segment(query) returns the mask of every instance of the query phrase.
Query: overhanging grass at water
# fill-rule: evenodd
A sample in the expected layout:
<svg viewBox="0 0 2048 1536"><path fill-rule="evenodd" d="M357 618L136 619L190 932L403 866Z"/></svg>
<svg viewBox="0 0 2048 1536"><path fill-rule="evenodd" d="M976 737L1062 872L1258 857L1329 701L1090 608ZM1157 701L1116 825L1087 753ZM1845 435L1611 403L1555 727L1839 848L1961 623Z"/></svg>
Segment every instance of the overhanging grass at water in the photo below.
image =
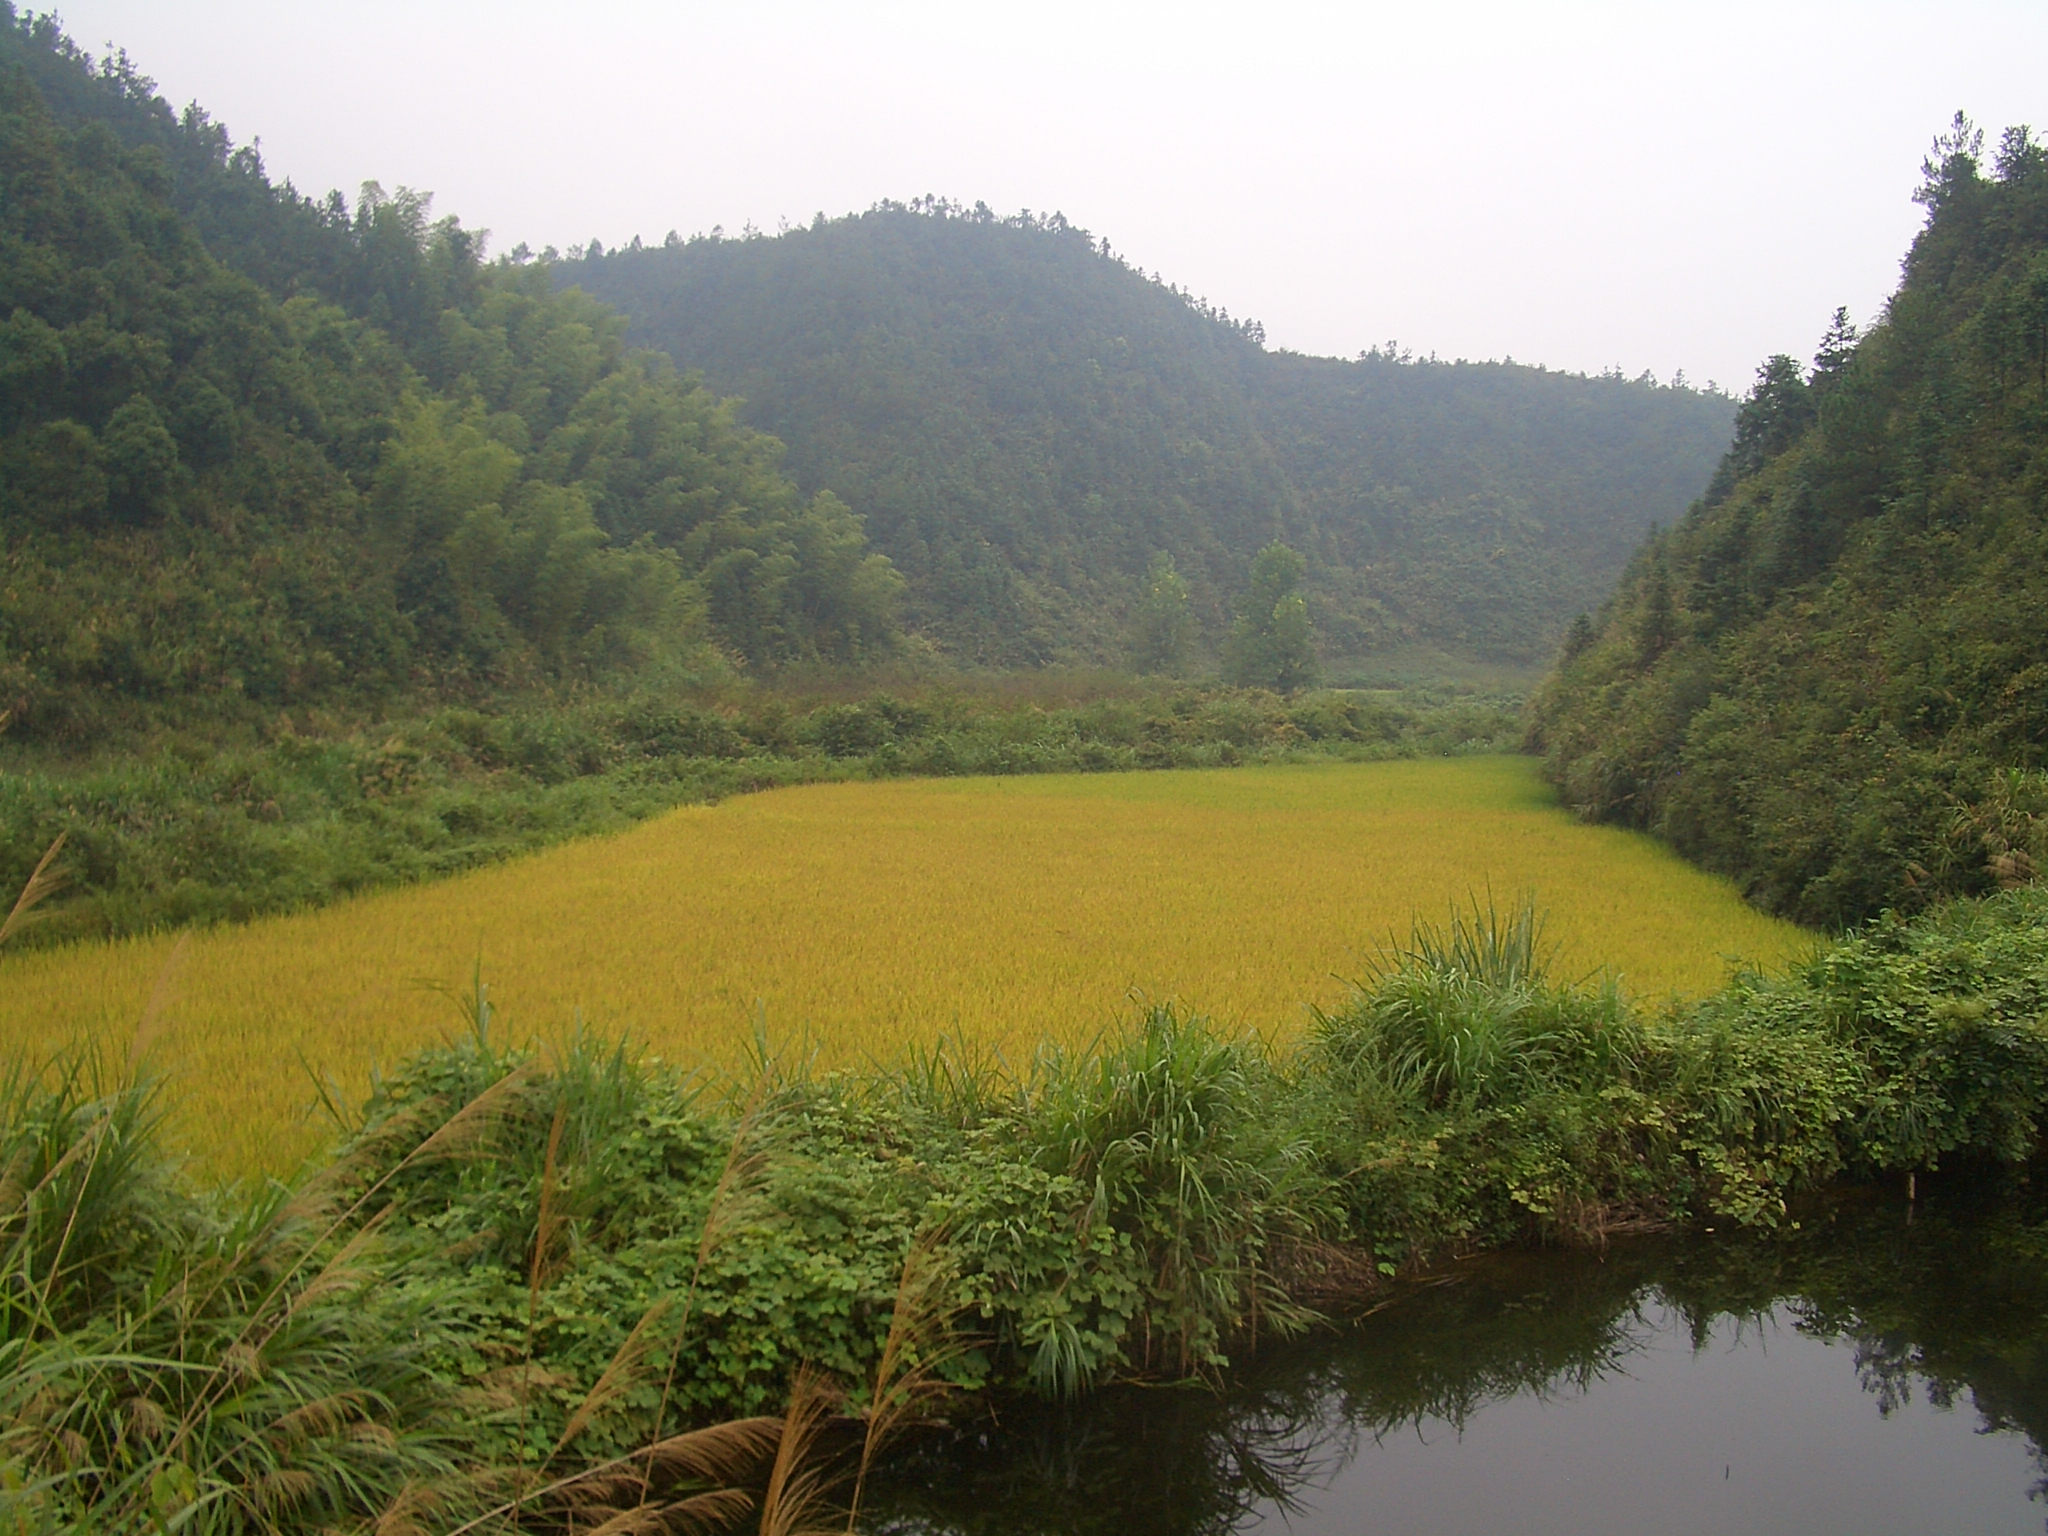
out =
<svg viewBox="0 0 2048 1536"><path fill-rule="evenodd" d="M809 786L678 812L618 836L587 841L442 883L192 937L156 1010L157 1048L202 1161L221 1172L279 1169L318 1144L306 1065L356 1098L374 1061L393 1062L446 1032L447 1004L419 982L466 990L477 963L520 1033L561 1033L578 1020L674 1059L733 1064L757 1021L781 1041L807 1035L827 1065L887 1059L950 1034L1024 1062L1042 1039L1080 1043L1128 1008L1131 995L1171 1000L1275 1039L1300 1029L1310 1005L1334 1005L1378 945L1488 887L1505 901L1530 892L1548 912L1560 975L1605 968L1637 996L1706 992L1724 980L1732 957L1774 965L1807 941L1644 837L1580 824L1556 807L1527 758L1449 760ZM0 1035L34 1053L85 1035L126 1044L183 941L167 936L0 959Z"/></svg>

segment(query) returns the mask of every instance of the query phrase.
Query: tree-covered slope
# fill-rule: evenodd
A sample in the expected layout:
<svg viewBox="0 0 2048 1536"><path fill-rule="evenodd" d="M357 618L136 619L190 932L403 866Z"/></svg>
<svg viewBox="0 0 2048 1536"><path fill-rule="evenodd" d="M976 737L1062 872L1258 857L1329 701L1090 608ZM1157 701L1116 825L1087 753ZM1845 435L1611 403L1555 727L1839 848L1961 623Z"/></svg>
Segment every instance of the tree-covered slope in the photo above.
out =
<svg viewBox="0 0 2048 1536"><path fill-rule="evenodd" d="M1139 272L1063 219L1006 218L923 199L757 239L702 238L584 255L555 272L625 311L633 340L658 347L743 403L740 419L787 442L791 474L809 491L832 490L866 518L870 535L906 575L915 622L963 654L1006 663L1120 655L1154 554L1168 552L1187 583L1207 647L1220 645L1255 552L1277 538L1306 554L1311 614L1326 652L1347 657L1415 641L1502 659L1542 655L1574 611L1598 600L1646 526L1675 516L1704 483L1726 438L1732 405L1721 396L1611 377L1583 378L1509 364L1438 364L1381 351L1347 362L1265 350L1262 333Z"/></svg>
<svg viewBox="0 0 2048 1536"><path fill-rule="evenodd" d="M1696 860L1737 877L1760 904L1813 923L1833 923L2031 877L2048 850L2048 156L2024 128L2007 131L1987 173L1979 135L1960 118L1931 154L1919 198L1929 211L1883 319L1859 340L1839 313L1810 370L1780 356L1764 366L1709 493L1669 531L1648 539L1597 622L1576 627L1535 709L1532 733L1568 799L1591 815L1657 830Z"/></svg>
<svg viewBox="0 0 2048 1536"><path fill-rule="evenodd" d="M890 642L899 578L867 548L858 520L832 496L803 497L777 467L781 448L656 354L626 350L621 319L587 295L557 292L544 267L486 260L475 237L408 194L315 204L273 184L197 112L177 117L123 61L95 67L47 19L24 18L0 0L0 712L15 733L84 742L115 718L504 685L708 657L710 643L750 658L857 655Z"/></svg>

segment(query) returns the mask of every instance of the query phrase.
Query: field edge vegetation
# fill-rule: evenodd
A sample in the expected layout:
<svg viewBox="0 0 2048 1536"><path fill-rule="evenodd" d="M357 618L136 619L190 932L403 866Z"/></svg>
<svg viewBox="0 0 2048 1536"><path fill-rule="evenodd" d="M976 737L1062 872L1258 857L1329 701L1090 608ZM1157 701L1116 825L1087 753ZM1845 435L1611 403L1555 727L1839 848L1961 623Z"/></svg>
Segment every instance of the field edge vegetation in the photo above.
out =
<svg viewBox="0 0 2048 1536"><path fill-rule="evenodd" d="M237 737L174 731L148 734L119 753L79 761L0 741L0 889L18 889L45 848L64 836L66 888L15 941L36 946L225 922L321 906L353 894L437 878L584 836L619 830L673 808L778 786L859 779L1118 771L1328 759L1357 761L1512 751L1520 731L1520 699L1455 688L1316 690L1294 695L1077 673L1033 679L906 680L892 691L854 675L780 687L607 690L510 700L489 711L458 705L382 720L293 710Z"/></svg>

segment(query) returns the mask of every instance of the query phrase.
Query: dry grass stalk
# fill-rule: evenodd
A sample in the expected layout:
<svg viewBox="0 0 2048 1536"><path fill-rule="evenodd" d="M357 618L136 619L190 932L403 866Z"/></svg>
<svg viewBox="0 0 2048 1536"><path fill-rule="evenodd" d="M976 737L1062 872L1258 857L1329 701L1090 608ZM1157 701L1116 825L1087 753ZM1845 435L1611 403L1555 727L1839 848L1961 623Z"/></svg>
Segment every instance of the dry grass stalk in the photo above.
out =
<svg viewBox="0 0 2048 1536"><path fill-rule="evenodd" d="M578 1523L571 1528L588 1536L667 1536L671 1527L665 1510L648 1506L633 1506L615 1512L595 1526L584 1527Z"/></svg>
<svg viewBox="0 0 2048 1536"><path fill-rule="evenodd" d="M99 1115L57 1162L42 1183L47 1185L53 1182L59 1172L72 1161L82 1147L89 1143L84 1183L89 1185L92 1173L107 1139L108 1121L105 1115ZM83 1201L74 1200L67 1215L65 1226L51 1260L41 1300L43 1310L47 1315L64 1259L75 1231Z"/></svg>
<svg viewBox="0 0 2048 1536"><path fill-rule="evenodd" d="M39 903L62 887L65 877L52 866L68 838L68 833L60 833L41 857L19 894L8 916L0 925L0 943L4 943L25 923L31 910Z"/></svg>
<svg viewBox="0 0 2048 1536"><path fill-rule="evenodd" d="M727 1422L673 1436L630 1458L621 1458L620 1464L647 1455L663 1472L704 1482L728 1482L738 1480L767 1457L780 1442L784 1421L771 1415Z"/></svg>
<svg viewBox="0 0 2048 1536"><path fill-rule="evenodd" d="M372 1528L373 1536L429 1536L430 1527L423 1522L439 1511L443 1501L440 1492L427 1483L408 1482L393 1498L378 1516Z"/></svg>
<svg viewBox="0 0 2048 1536"><path fill-rule="evenodd" d="M556 1103L543 1165L538 1216L529 1273L529 1302L523 1351L526 1362L533 1362L539 1298L548 1265L552 1244L561 1220L555 1204L559 1173L559 1154L567 1116L566 1099ZM522 1390L519 1406L518 1439L520 1470L519 1492L515 1494L513 1513L516 1524L524 1485L524 1471L527 1452L526 1427L530 1404L531 1390ZM530 1389L531 1377L522 1384Z"/></svg>
<svg viewBox="0 0 2048 1536"><path fill-rule="evenodd" d="M473 1098L331 1220L324 1230L303 1245L296 1260L282 1265L272 1285L255 1304L239 1336L224 1350L224 1358L245 1353L251 1360L259 1357L263 1346L296 1314L296 1298L278 1309L277 1302L288 1294L303 1267L403 1171L431 1155L445 1156L471 1144L503 1114L508 1101L531 1073L529 1065L510 1071ZM196 1395L163 1454L174 1456L237 1382L233 1372L221 1371L206 1391ZM216 1283L224 1285L236 1270L239 1260L224 1266ZM358 1249L352 1241L320 1272L325 1276L336 1261ZM283 1217L282 1209L267 1229L273 1233Z"/></svg>
<svg viewBox="0 0 2048 1536"><path fill-rule="evenodd" d="M583 1401L572 1414L548 1458L550 1464L575 1439L597 1414L632 1387L641 1363L657 1337L655 1330L670 1308L669 1298L660 1298L645 1312Z"/></svg>
<svg viewBox="0 0 2048 1536"><path fill-rule="evenodd" d="M508 1101L530 1082L536 1070L532 1063L524 1063L511 1070L468 1102L416 1147L392 1170L393 1174L430 1159L462 1156L474 1150L483 1136L495 1127L510 1108Z"/></svg>
<svg viewBox="0 0 2048 1536"><path fill-rule="evenodd" d="M659 1506L634 1506L619 1510L588 1532L588 1536L623 1536L627 1533L707 1533L728 1530L754 1510L753 1495L738 1489L719 1489Z"/></svg>
<svg viewBox="0 0 2048 1536"><path fill-rule="evenodd" d="M314 1439L331 1437L362 1418L368 1403L367 1395L358 1390L331 1394L288 1411L270 1424L270 1435L282 1445L298 1445Z"/></svg>
<svg viewBox="0 0 2048 1536"><path fill-rule="evenodd" d="M34 1161L31 1147L24 1145L15 1152L4 1170L0 1170L0 1230L10 1223L14 1215L26 1202L29 1196L28 1172Z"/></svg>
<svg viewBox="0 0 2048 1536"><path fill-rule="evenodd" d="M641 1495L646 1465L679 1479L728 1485L748 1478L779 1448L785 1421L775 1417L758 1417L727 1422L691 1431L528 1490L449 1531L446 1536L463 1536L513 1514L522 1506L557 1502L588 1511ZM701 1521L715 1508L751 1510L752 1494L731 1486L712 1489L660 1507L643 1499L632 1510L685 1510L696 1504ZM611 1508L606 1518L622 1512Z"/></svg>
<svg viewBox="0 0 2048 1536"><path fill-rule="evenodd" d="M292 1299L284 1314L288 1318L296 1315L309 1305L328 1294L375 1278L375 1271L356 1268L355 1262L373 1243L377 1234L392 1214L388 1207L365 1222Z"/></svg>
<svg viewBox="0 0 2048 1536"><path fill-rule="evenodd" d="M766 1099L770 1081L767 1071L758 1074L738 1118L719 1177L712 1192L685 1296L650 1439L659 1444L672 1397L676 1371L704 1268L723 1237L734 1214L745 1207L753 1178L765 1164L765 1154L748 1149ZM650 1452L640 1495L644 1505L654 1465Z"/></svg>
<svg viewBox="0 0 2048 1536"><path fill-rule="evenodd" d="M966 1341L949 1337L960 1307L947 1296L950 1273L942 1258L940 1232L921 1233L906 1253L891 1314L890 1328L877 1364L847 1523L848 1534L854 1532L867 1479L884 1444L928 1402L949 1390L936 1373L940 1366L966 1349Z"/></svg>
<svg viewBox="0 0 2048 1536"><path fill-rule="evenodd" d="M841 1398L839 1392L826 1373L804 1364L794 1374L778 1447L760 1506L760 1536L817 1536L826 1529L821 1522L831 1511L829 1496L832 1478L817 1454L819 1440Z"/></svg>
<svg viewBox="0 0 2048 1536"><path fill-rule="evenodd" d="M541 1290L552 1269L552 1254L555 1241L567 1222L560 1209L560 1150L566 1124L567 1106L565 1102L557 1105L552 1121L544 1159L539 1207L529 1272L529 1330Z"/></svg>

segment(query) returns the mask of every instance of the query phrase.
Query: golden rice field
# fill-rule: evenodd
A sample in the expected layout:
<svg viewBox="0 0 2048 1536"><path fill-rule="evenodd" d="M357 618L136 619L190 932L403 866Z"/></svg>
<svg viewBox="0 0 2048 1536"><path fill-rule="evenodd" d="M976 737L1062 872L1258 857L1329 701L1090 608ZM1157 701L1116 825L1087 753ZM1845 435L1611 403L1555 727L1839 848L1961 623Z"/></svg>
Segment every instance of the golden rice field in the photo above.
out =
<svg viewBox="0 0 2048 1536"><path fill-rule="evenodd" d="M1298 1028L1309 1004L1333 1002L1378 943L1475 892L1536 895L1567 971L1613 970L1637 995L1705 991L1721 982L1733 957L1774 964L1806 942L1800 930L1747 909L1731 889L1639 835L1583 825L1555 806L1528 759L1496 758L1101 775L841 784L781 790L674 812L620 835L577 843L437 884L375 894L327 909L197 934L167 976L178 941L167 935L0 959L0 1040L42 1056L88 1036L125 1051L156 992L152 1053L174 1076L178 1120L200 1165L223 1173L286 1167L321 1143L308 1066L359 1093L371 1070L460 1025L441 989L466 991L476 960L512 1033L547 1036L582 1023L643 1041L669 1060L731 1061L760 1018L775 1041L809 1035L828 1064L880 1058L948 1031L995 1044L1019 1061L1042 1039L1082 1040L1128 1009L1130 997L1170 998L1271 1034Z"/></svg>

